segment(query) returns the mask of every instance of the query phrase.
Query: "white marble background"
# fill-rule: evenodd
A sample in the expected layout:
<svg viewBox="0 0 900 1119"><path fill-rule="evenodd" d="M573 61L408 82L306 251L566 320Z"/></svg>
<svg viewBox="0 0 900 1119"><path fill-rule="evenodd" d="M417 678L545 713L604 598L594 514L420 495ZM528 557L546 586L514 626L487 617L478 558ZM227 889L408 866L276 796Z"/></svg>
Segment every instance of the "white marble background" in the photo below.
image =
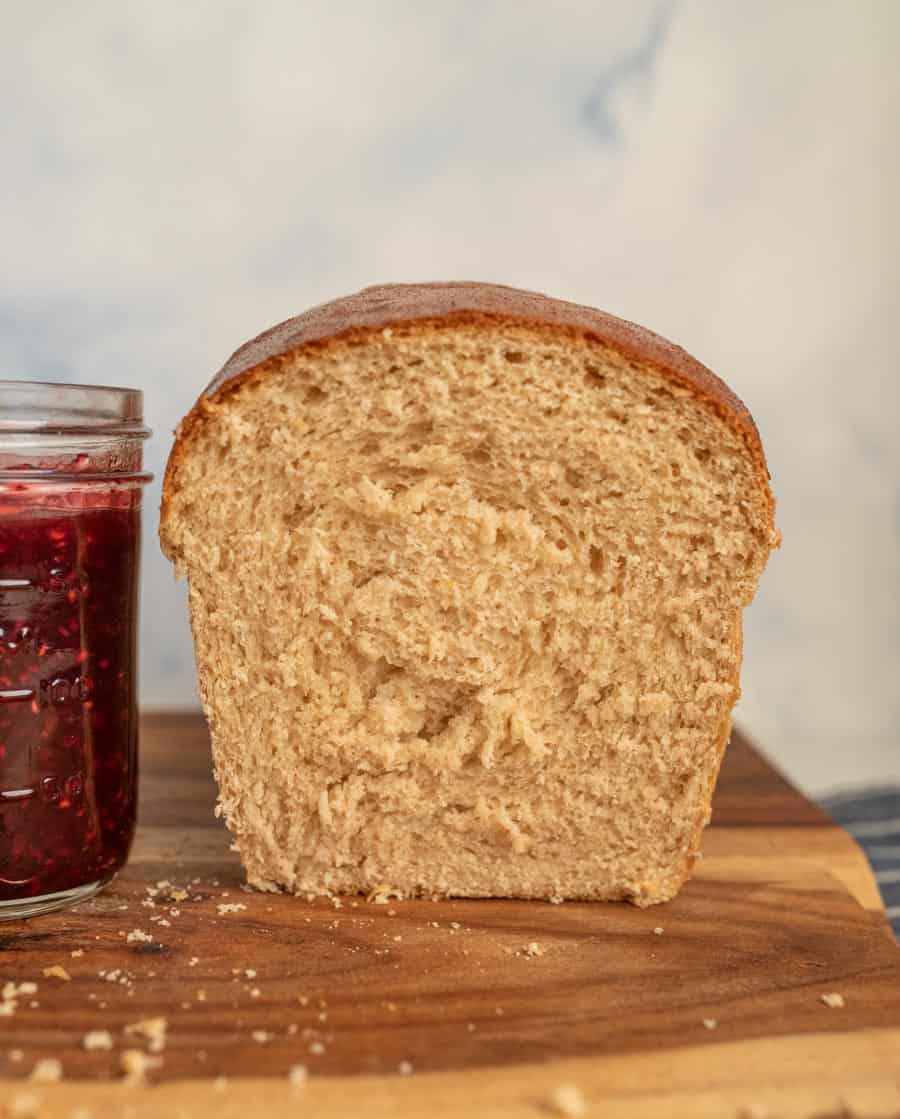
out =
<svg viewBox="0 0 900 1119"><path fill-rule="evenodd" d="M900 775L900 501L898 265L900 3L857 0L684 0L678 3L505 0L437 2L154 0L5 5L0 49L0 247L0 376L139 385L155 432L149 459L160 475L174 424L235 345L288 314L375 281L479 277L549 291L641 321L679 342L724 375L755 413L768 450L785 541L747 618L744 692L738 716L800 784L813 791ZM142 699L150 707L196 703L184 597L155 543L158 483L147 500Z"/></svg>

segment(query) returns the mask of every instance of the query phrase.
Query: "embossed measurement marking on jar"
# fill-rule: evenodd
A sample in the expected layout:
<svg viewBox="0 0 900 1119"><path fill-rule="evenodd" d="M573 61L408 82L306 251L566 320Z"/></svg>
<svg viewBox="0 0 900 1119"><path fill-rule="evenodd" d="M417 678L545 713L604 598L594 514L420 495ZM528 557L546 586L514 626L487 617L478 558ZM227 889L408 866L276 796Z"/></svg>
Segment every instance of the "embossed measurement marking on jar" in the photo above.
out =
<svg viewBox="0 0 900 1119"><path fill-rule="evenodd" d="M36 795L36 790L33 788L24 788L22 789L0 790L0 801L20 801L28 799Z"/></svg>
<svg viewBox="0 0 900 1119"><path fill-rule="evenodd" d="M0 790L0 804L11 802L22 802L37 797L48 803L65 805L81 803L84 798L86 780L84 773L79 770L67 776L59 776L51 774L43 776L37 786Z"/></svg>
<svg viewBox="0 0 900 1119"><path fill-rule="evenodd" d="M40 680L37 694L39 705L43 708L54 705L58 706L69 702L84 703L91 699L92 687L90 680L78 674L72 679L61 677Z"/></svg>
<svg viewBox="0 0 900 1119"><path fill-rule="evenodd" d="M35 694L33 689L25 688L27 689L12 689L0 690L0 704L11 703L32 699Z"/></svg>
<svg viewBox="0 0 900 1119"><path fill-rule="evenodd" d="M4 704L29 701L37 697L40 707L59 706L69 702L82 703L89 701L92 695L92 686L89 680L80 675L71 680L64 678L44 679L40 680L38 689L25 688L19 689L0 689L0 704Z"/></svg>

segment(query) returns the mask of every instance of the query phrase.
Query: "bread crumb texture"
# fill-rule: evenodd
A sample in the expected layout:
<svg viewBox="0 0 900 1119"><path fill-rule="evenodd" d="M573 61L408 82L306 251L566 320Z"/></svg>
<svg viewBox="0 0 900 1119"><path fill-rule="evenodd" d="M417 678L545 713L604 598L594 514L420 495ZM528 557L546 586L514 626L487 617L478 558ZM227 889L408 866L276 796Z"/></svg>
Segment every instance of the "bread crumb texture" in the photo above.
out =
<svg viewBox="0 0 900 1119"><path fill-rule="evenodd" d="M211 731L221 807L253 886L306 894L365 893L374 901L418 895L625 899L644 905L672 898L693 866L738 693L742 618L776 538L767 480L742 425L681 380L589 337L535 324L432 322L339 337L280 356L204 403L169 467L162 529L163 547L187 576L201 693Z"/></svg>

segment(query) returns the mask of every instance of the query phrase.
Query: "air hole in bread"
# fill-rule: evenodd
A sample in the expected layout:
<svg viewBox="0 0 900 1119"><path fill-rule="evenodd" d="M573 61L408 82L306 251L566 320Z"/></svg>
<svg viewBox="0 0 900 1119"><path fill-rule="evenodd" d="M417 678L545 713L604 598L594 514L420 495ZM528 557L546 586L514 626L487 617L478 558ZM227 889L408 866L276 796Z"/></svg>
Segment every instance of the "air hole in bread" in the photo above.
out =
<svg viewBox="0 0 900 1119"><path fill-rule="evenodd" d="M596 364L590 363L585 363L584 368L584 376L585 382L589 385L600 388L605 387L607 379L605 375Z"/></svg>
<svg viewBox="0 0 900 1119"><path fill-rule="evenodd" d="M487 444L482 443L464 452L469 461L475 463L485 464L490 462L492 458L491 450Z"/></svg>

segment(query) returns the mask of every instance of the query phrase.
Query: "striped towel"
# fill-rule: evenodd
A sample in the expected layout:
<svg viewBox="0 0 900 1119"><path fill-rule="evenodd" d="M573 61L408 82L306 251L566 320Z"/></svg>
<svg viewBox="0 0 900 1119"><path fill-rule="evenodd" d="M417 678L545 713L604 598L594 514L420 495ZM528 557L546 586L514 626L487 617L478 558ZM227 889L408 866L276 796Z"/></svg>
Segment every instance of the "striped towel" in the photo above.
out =
<svg viewBox="0 0 900 1119"><path fill-rule="evenodd" d="M824 800L823 805L835 821L849 831L863 848L871 864L883 898L887 915L896 934L900 937L900 787L872 789L851 795L837 795Z"/></svg>

